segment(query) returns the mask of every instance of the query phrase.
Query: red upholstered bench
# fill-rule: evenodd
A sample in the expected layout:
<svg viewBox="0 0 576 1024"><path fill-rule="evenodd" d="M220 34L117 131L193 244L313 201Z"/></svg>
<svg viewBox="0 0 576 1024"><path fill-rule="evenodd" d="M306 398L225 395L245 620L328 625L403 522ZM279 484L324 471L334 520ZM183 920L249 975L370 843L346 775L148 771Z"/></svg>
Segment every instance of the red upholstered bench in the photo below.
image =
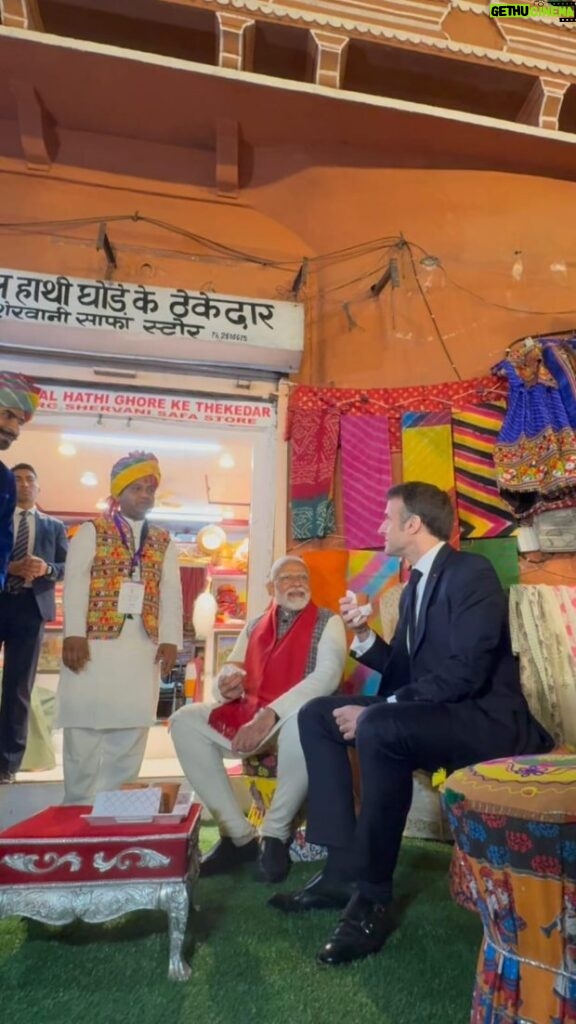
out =
<svg viewBox="0 0 576 1024"><path fill-rule="evenodd" d="M0 918L16 915L31 918L47 924L62 925L78 919L93 923L101 923L140 909L161 909L167 913L169 921L169 978L186 981L192 972L181 955L188 915L191 886L197 877L199 864L198 841L201 807L195 803L181 823L160 823L116 824L92 826L82 818L91 808L82 806L51 807L0 833Z"/></svg>

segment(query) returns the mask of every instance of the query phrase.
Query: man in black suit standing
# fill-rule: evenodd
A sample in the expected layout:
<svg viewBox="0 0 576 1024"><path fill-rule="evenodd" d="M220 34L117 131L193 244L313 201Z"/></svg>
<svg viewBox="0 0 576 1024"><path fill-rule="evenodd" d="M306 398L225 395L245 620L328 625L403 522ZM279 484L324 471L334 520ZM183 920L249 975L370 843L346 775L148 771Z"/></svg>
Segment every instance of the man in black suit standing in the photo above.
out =
<svg viewBox="0 0 576 1024"><path fill-rule="evenodd" d="M507 601L491 563L481 556L456 551L447 544L453 526L453 511L448 494L431 485L415 482L391 487L382 527L386 554L403 557L412 565L411 578L401 597L398 624L390 645L372 633L352 594L340 601L344 623L356 633L351 650L358 660L382 674L378 697L326 697L313 700L299 712L300 733L309 775L307 839L329 848L325 870L298 893L274 895L270 904L285 912L338 907L346 908L335 930L316 958L323 964L336 966L379 951L391 929L392 881L412 794L412 775L415 770L453 769L484 760L515 754L532 754L551 750L554 741L531 715L521 691L517 661L511 653L507 616ZM360 772L361 804L356 816L348 748L355 745Z"/></svg>
<svg viewBox="0 0 576 1024"><path fill-rule="evenodd" d="M4 648L4 662L0 708L0 784L13 782L24 755L27 740L29 709L45 622L54 619L56 612L54 591L55 583L63 578L67 547L65 528L59 520L39 512L35 506L39 488L37 473L30 464L21 463L12 468L16 486L16 507L14 515L14 542L5 589L0 595L0 642Z"/></svg>
<svg viewBox="0 0 576 1024"><path fill-rule="evenodd" d="M6 450L18 437L21 429L33 416L40 399L40 388L29 378L22 374L0 370L0 451ZM13 546L13 517L16 499L15 483L13 474L4 463L0 460L0 590L5 582L8 563Z"/></svg>

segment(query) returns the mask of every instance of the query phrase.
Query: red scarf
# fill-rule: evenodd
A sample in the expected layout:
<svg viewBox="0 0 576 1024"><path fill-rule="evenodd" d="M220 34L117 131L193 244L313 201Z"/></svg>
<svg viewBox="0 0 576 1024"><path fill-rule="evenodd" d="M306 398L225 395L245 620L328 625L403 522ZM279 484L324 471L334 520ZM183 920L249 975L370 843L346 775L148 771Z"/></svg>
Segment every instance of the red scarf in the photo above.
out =
<svg viewBox="0 0 576 1024"><path fill-rule="evenodd" d="M208 719L210 726L228 738L233 739L240 727L253 719L257 711L266 706L292 688L304 678L311 644L318 613L317 607L310 601L304 610L300 612L284 636L279 640L277 636L277 604L273 603L257 623L249 637L245 660L246 677L245 684L245 694L242 698L219 705L212 710Z"/></svg>

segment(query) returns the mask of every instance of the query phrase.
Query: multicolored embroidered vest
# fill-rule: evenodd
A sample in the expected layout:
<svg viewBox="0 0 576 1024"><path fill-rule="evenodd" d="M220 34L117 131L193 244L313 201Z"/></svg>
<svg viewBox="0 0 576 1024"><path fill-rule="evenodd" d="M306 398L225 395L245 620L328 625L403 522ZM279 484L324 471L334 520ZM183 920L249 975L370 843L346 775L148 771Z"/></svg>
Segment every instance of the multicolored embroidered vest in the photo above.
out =
<svg viewBox="0 0 576 1024"><path fill-rule="evenodd" d="M91 639L114 639L120 634L126 617L117 611L118 597L122 582L130 578L130 552L126 550L114 521L106 516L92 521L96 531L96 551L91 570L87 625L87 636ZM145 588L142 615L142 622L147 633L154 642L158 642L160 586L164 556L170 540L169 532L150 524L140 558L140 579Z"/></svg>

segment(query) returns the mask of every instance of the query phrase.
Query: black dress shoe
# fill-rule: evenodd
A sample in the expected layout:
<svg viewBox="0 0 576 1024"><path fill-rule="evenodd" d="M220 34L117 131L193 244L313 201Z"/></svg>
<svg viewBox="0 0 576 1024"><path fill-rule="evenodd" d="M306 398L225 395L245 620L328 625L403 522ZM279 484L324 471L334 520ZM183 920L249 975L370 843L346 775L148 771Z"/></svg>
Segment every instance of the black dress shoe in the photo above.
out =
<svg viewBox="0 0 576 1024"><path fill-rule="evenodd" d="M347 906L354 891L353 883L330 881L321 872L312 878L303 889L287 894L277 893L268 901L268 905L280 910L285 913L299 913L311 910L330 909L337 909Z"/></svg>
<svg viewBox="0 0 576 1024"><path fill-rule="evenodd" d="M256 876L257 881L276 884L284 881L288 876L291 866L289 851L291 840L283 841L276 837L265 836L261 839Z"/></svg>
<svg viewBox="0 0 576 1024"><path fill-rule="evenodd" d="M259 848L257 840L253 839L241 846L236 846L229 837L222 837L200 861L200 878L208 877L219 874L227 873L244 864L255 861L258 856Z"/></svg>
<svg viewBox="0 0 576 1024"><path fill-rule="evenodd" d="M376 904L357 894L351 899L332 936L317 956L317 963L334 966L364 958L377 952L382 948L392 928L390 905Z"/></svg>

